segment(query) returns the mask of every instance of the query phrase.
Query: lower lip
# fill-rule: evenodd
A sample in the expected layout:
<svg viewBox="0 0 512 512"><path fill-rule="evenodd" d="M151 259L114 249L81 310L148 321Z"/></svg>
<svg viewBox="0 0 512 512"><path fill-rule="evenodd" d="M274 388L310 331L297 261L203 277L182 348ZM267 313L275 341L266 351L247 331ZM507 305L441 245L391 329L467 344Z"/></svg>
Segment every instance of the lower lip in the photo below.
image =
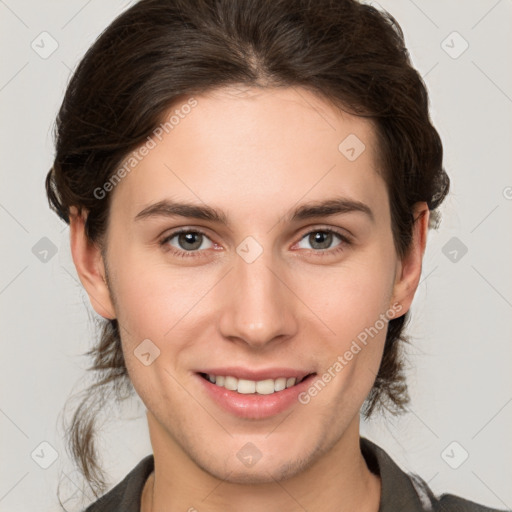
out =
<svg viewBox="0 0 512 512"><path fill-rule="evenodd" d="M310 375L298 384L275 393L267 395L257 394L242 394L217 385L204 378L197 373L196 375L209 397L215 401L221 408L241 418L256 419L264 419L278 414L290 408L293 404L298 402L298 395L309 387L316 374Z"/></svg>

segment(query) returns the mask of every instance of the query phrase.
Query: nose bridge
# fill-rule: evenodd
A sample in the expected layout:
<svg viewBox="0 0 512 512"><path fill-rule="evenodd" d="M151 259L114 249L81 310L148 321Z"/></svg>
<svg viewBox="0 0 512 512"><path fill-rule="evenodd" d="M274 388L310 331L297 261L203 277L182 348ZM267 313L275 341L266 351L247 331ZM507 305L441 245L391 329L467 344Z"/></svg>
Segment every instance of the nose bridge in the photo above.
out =
<svg viewBox="0 0 512 512"><path fill-rule="evenodd" d="M265 250L250 236L237 247L237 255L234 260L234 267L225 285L228 289L225 295L226 300L223 304L221 319L221 327L222 333L225 337L242 339L248 344L255 346L262 346L276 338L291 335L295 328L295 316L293 312L293 295L280 280L285 281L284 276L279 278L279 263L274 259L272 249Z"/></svg>

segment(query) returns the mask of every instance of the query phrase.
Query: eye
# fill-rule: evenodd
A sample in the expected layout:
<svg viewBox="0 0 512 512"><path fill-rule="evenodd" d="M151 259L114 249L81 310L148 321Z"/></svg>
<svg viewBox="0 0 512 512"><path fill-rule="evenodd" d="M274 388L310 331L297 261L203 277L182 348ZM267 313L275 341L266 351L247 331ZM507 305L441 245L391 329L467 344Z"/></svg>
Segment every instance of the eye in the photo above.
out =
<svg viewBox="0 0 512 512"><path fill-rule="evenodd" d="M344 246L350 244L350 240L345 236L335 230L325 228L327 229L317 229L309 232L302 238L298 245L299 248L310 249L301 245L305 242L308 243L313 251L328 252L332 253L343 249ZM325 251L332 247L332 243L336 241L336 238L341 241L335 247L334 251Z"/></svg>
<svg viewBox="0 0 512 512"><path fill-rule="evenodd" d="M188 253L193 253L203 249L213 248L213 243L203 232L196 230L184 230L176 231L165 237L159 244L163 246L167 245L171 247L172 252L179 256L188 256L193 254L186 254Z"/></svg>
<svg viewBox="0 0 512 512"><path fill-rule="evenodd" d="M199 230L193 229L182 229L173 232L165 237L159 242L161 246L165 247L173 254L178 257L199 256L201 251L207 249L215 248L215 245L206 234ZM338 231L328 228L311 230L298 242L297 247L303 249L309 249L321 256L328 254L332 255L342 250L351 243L350 239ZM339 244L335 245L333 250L329 250L337 237ZM304 242L311 244L310 248L303 246Z"/></svg>

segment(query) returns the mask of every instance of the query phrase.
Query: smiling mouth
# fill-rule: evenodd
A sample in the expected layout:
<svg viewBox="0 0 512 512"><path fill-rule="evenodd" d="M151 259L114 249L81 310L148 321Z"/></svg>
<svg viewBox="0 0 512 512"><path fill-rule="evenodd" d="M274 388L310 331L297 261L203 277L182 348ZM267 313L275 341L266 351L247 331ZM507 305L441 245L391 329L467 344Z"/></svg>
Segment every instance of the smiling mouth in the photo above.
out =
<svg viewBox="0 0 512 512"><path fill-rule="evenodd" d="M275 379L268 379L257 381L245 379L239 379L233 376L220 376L204 373L198 373L202 378L219 387L242 394L267 395L274 394L297 385L311 376L316 375L316 373L311 373L300 379L293 377L282 377Z"/></svg>

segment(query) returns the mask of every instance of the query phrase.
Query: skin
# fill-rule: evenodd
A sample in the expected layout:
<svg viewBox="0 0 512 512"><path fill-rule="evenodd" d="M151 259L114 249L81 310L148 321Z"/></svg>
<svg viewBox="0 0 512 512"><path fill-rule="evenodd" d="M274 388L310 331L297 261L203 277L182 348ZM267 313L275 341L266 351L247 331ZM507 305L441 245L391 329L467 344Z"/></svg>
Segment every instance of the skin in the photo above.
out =
<svg viewBox="0 0 512 512"><path fill-rule="evenodd" d="M393 245L389 201L385 184L380 175L374 128L369 120L347 115L304 89L221 89L196 97L198 105L114 188L104 254L84 237L83 220L74 209L71 224L71 249L77 271L96 312L105 318L117 318L122 328L122 343L129 375L147 410L148 426L155 459L155 470L145 485L141 511L204 511L378 511L381 489L380 478L369 471L359 447L359 411L374 382L382 355L386 331L384 327L307 405L297 403L281 414L263 420L241 419L223 410L205 394L192 370L228 364L261 368L277 366L311 369L321 375L346 351L357 336L398 302L401 316L409 309L419 282L427 234L429 213L426 203L416 203L414 236L410 252L400 261ZM224 210L230 228L210 221L177 217L161 217L135 221L134 217L145 207L167 197ZM298 205L335 196L349 197L366 203L374 213L374 222L359 211L289 223L285 216ZM175 237L164 246L157 243L179 227L204 230L203 244L185 259L172 254L172 249L185 252L191 246ZM367 147L355 161L349 161L337 148L349 134L355 134ZM256 239L264 251L251 265L236 253L236 248L248 235ZM143 339L150 339L162 352L149 367L142 364L133 353ZM313 235L328 227L353 236L349 246L334 235L327 248L320 248ZM235 455L249 441L263 453L261 459L249 469Z"/></svg>

